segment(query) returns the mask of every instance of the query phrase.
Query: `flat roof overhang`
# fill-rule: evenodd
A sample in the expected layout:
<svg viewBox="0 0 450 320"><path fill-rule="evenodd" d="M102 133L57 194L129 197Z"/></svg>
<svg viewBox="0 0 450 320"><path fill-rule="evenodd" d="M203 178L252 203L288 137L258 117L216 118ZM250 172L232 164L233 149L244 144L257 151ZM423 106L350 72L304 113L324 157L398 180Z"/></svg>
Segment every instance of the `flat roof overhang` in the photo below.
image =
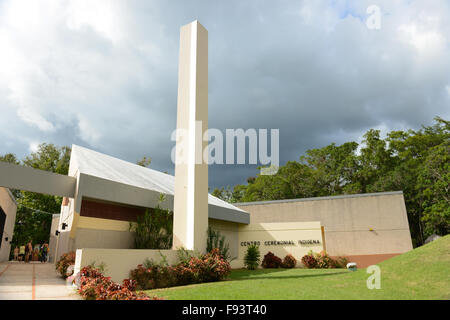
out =
<svg viewBox="0 0 450 320"><path fill-rule="evenodd" d="M125 205L129 205L141 207L154 208L159 204L164 209L173 210L174 196L171 194L164 194L165 198L164 202L160 202L160 196L161 192L138 187L81 173L80 172L79 177L75 208L75 212L80 212L81 206L81 202L83 197L111 202ZM219 206L209 203L208 206L208 218L243 224L250 224L250 216L247 212L230 208Z"/></svg>
<svg viewBox="0 0 450 320"><path fill-rule="evenodd" d="M22 190L44 194L73 198L75 193L76 185L76 178L70 176L58 174L46 171L18 165L0 161L0 186L8 188Z"/></svg>
<svg viewBox="0 0 450 320"><path fill-rule="evenodd" d="M82 197L90 198L128 205L153 208L159 204L162 208L173 210L174 195L170 194L164 194L165 198L164 202L160 202L160 196L161 192L134 186L81 173L78 174L78 179L74 177L4 162L0 162L0 186L15 189L39 193L66 197L75 199L75 212L80 212ZM238 223L249 224L250 220L250 216L247 212L230 208L224 207L209 203L208 206L208 212L209 218Z"/></svg>

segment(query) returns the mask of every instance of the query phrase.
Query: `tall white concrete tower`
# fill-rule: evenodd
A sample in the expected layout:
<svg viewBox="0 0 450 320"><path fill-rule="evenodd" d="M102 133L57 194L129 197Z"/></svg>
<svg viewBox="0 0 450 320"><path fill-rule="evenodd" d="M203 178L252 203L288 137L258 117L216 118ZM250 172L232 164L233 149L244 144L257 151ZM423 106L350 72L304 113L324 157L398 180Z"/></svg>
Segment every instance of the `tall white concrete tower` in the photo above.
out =
<svg viewBox="0 0 450 320"><path fill-rule="evenodd" d="M186 133L182 138L177 138L176 147L175 182L173 240L174 249L181 247L202 252L206 252L206 242L208 223L208 164L202 160L203 151L207 146L207 142L202 139L208 128L208 32L197 20L182 27L180 33L180 42L178 87L177 132Z"/></svg>

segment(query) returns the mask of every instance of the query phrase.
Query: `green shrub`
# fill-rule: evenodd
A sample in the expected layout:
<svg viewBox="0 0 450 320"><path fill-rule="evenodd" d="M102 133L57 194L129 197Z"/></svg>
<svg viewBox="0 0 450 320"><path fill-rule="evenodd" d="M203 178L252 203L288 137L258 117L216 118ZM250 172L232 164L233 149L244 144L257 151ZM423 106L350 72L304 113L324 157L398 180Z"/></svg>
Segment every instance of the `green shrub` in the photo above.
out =
<svg viewBox="0 0 450 320"><path fill-rule="evenodd" d="M254 244L247 247L247 251L244 257L244 264L248 270L255 270L258 266L260 262L260 254L259 247Z"/></svg>
<svg viewBox="0 0 450 320"><path fill-rule="evenodd" d="M278 268L281 266L282 262L281 258L280 258L276 256L271 252L268 252L264 257L262 263L262 267L265 268Z"/></svg>
<svg viewBox="0 0 450 320"><path fill-rule="evenodd" d="M137 223L130 223L130 231L135 233L135 249L172 249L173 229L173 212L161 208L159 203L156 208L152 209L150 213L147 208L144 214L137 217ZM164 196L160 195L160 203L164 201Z"/></svg>
<svg viewBox="0 0 450 320"><path fill-rule="evenodd" d="M181 247L177 249L177 254L178 262L182 264L184 264L188 263L191 258L195 256L195 254L191 251L188 250L183 247Z"/></svg>
<svg viewBox="0 0 450 320"><path fill-rule="evenodd" d="M207 249L206 247L207 252L211 252L213 249L218 248L219 250L220 255L226 260L230 260L229 248L229 244L225 242L225 236L221 235L222 234L218 231L214 230L210 227L208 227L207 234Z"/></svg>
<svg viewBox="0 0 450 320"><path fill-rule="evenodd" d="M296 264L297 264L297 260L290 254L289 254L284 257L286 258L284 258L281 266L284 268L295 268Z"/></svg>

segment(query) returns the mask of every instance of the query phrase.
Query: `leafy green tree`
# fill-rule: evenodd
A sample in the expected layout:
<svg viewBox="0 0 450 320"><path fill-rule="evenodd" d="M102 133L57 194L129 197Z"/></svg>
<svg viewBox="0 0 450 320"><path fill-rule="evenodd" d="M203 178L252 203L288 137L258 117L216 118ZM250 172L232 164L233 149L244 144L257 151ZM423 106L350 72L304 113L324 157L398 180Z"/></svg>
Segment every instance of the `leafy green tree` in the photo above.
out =
<svg viewBox="0 0 450 320"><path fill-rule="evenodd" d="M450 146L450 141L445 142L431 149L429 154L423 164L419 173L418 184L418 189L420 189L423 196L423 217L422 219L425 224L425 233L428 235L434 233L444 235L450 233Z"/></svg>
<svg viewBox="0 0 450 320"><path fill-rule="evenodd" d="M449 160L450 122L437 117L433 125L423 127L419 130L390 131L385 139L381 138L379 130L368 130L364 136L363 142L360 146L355 142L348 142L338 146L333 143L322 148L308 150L298 161L290 161L280 167L276 175L251 177L246 185L238 185L229 191L218 190L217 195L231 202L245 202L312 197L344 194L365 193L403 190L414 247L423 244L425 238L433 233L444 235L449 233L450 224L449 185Z"/></svg>
<svg viewBox="0 0 450 320"><path fill-rule="evenodd" d="M0 161L5 162L11 163L14 164L20 164L20 163L15 154L9 153L2 156L0 156Z"/></svg>
<svg viewBox="0 0 450 320"><path fill-rule="evenodd" d="M215 188L212 193L212 195L225 201L230 202L231 202L232 198L232 192L230 188L229 187L225 188L224 187L220 188Z"/></svg>
<svg viewBox="0 0 450 320"><path fill-rule="evenodd" d="M137 163L136 164L143 167L149 167L150 165L152 160L151 157L148 157L144 156L141 160L137 161Z"/></svg>

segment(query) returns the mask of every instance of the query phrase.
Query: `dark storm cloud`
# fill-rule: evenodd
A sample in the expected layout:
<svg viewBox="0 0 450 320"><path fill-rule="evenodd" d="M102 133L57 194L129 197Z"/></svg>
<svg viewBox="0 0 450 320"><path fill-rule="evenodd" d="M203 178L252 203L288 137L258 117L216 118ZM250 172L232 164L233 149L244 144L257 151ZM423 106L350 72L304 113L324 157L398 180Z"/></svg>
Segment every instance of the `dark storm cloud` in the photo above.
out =
<svg viewBox="0 0 450 320"><path fill-rule="evenodd" d="M434 2L386 1L160 1L95 2L83 1L42 2L39 9L30 12L28 2L6 1L1 5L0 40L0 66L3 73L0 79L0 135L0 154L11 152L24 155L39 142L52 142L61 145L80 144L132 162L145 155L153 157L152 168L173 173L170 153L173 146L170 136L176 125L176 111L179 27L197 18L209 31L209 126L223 130L227 128L280 128L280 163L297 159L306 149L320 147L333 142L360 141L362 135L368 128L378 128L384 132L395 129L417 128L422 124L429 124L436 115L448 118L450 97L449 3L444 0ZM244 183L247 177L257 175L256 166L214 165L210 167L210 187ZM382 9L381 30L369 30L365 23L367 6L377 4Z"/></svg>

